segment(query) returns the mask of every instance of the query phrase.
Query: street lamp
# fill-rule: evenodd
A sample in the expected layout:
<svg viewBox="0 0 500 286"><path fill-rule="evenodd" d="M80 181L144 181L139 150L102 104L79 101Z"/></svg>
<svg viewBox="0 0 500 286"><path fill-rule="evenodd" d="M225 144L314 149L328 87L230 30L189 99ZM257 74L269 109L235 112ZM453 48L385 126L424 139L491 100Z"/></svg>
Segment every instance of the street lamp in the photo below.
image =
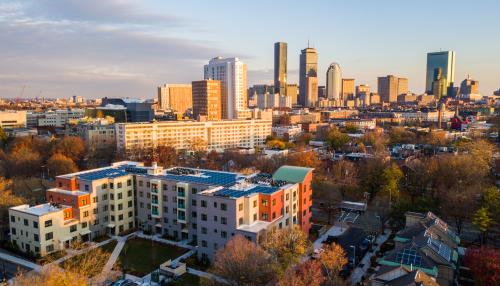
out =
<svg viewBox="0 0 500 286"><path fill-rule="evenodd" d="M350 248L353 248L354 252L353 259L353 268L357 267L356 266L355 260L356 258L356 247L354 245L350 245Z"/></svg>

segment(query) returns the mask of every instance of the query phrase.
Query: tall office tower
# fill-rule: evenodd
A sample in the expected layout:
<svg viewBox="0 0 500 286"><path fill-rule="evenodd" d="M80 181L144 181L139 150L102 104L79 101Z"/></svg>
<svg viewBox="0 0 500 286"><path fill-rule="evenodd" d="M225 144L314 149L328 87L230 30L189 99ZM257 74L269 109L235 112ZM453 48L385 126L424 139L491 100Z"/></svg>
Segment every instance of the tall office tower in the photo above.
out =
<svg viewBox="0 0 500 286"><path fill-rule="evenodd" d="M341 97L343 101L347 100L351 100L354 99L355 89L355 80L353 79L342 79L342 97Z"/></svg>
<svg viewBox="0 0 500 286"><path fill-rule="evenodd" d="M392 75L389 75L385 77L378 77L378 93L380 96L380 101L388 103L393 102L397 102L398 82L398 78Z"/></svg>
<svg viewBox="0 0 500 286"><path fill-rule="evenodd" d="M280 95L286 95L287 79L287 43L281 42L276 42L274 45L274 93L278 93Z"/></svg>
<svg viewBox="0 0 500 286"><path fill-rule="evenodd" d="M361 84L357 86L356 87L356 96L358 96L362 94L367 94L369 95L371 91L370 86L366 84Z"/></svg>
<svg viewBox="0 0 500 286"><path fill-rule="evenodd" d="M441 68L442 72L442 77L445 81L446 90L450 83L455 81L455 51L443 51L441 52L433 52L427 54L426 82L426 92L431 93L434 79L434 72L436 68Z"/></svg>
<svg viewBox="0 0 500 286"><path fill-rule="evenodd" d="M307 82L307 77L317 77L317 68L318 58L316 49L307 47L307 48L302 50L300 56L299 79L299 104L305 106L311 101L309 98L313 98L314 96L307 93L308 90L311 90ZM314 83L314 80L310 81ZM317 78L316 83L317 85ZM316 94L317 96L317 89Z"/></svg>
<svg viewBox="0 0 500 286"><path fill-rule="evenodd" d="M479 81L473 80L471 79L469 75L468 74L467 78L462 81L460 88L460 94L466 94L464 95L471 94L479 94Z"/></svg>
<svg viewBox="0 0 500 286"><path fill-rule="evenodd" d="M192 81L192 88L193 114L195 119L197 119L201 116L205 116L208 121L218 120L222 120L221 93L221 82L218 80L203 80L199 81Z"/></svg>
<svg viewBox="0 0 500 286"><path fill-rule="evenodd" d="M237 119L243 116L244 112L248 112L247 81L247 66L237 58L227 58L217 57L210 60L208 64L204 66L204 79L221 80L222 97L222 119Z"/></svg>
<svg viewBox="0 0 500 286"><path fill-rule="evenodd" d="M192 99L191 95L192 91L192 87L191 84L165 84L158 87L158 100L161 110L172 110L176 112L183 113L188 109L192 107Z"/></svg>
<svg viewBox="0 0 500 286"><path fill-rule="evenodd" d="M326 74L326 88L327 98L331 100L335 100L338 101L341 99L342 85L342 72L340 67L338 63L332 63L329 67Z"/></svg>
<svg viewBox="0 0 500 286"><path fill-rule="evenodd" d="M432 90L431 88L432 93L436 99L439 99L447 94L447 89L446 84L447 84L446 80L442 75L442 69L437 67L434 71L434 73L432 85Z"/></svg>
<svg viewBox="0 0 500 286"><path fill-rule="evenodd" d="M407 94L409 90L408 89L408 79L406 78L398 78L398 82L397 95L406 94Z"/></svg>
<svg viewBox="0 0 500 286"><path fill-rule="evenodd" d="M326 87L324 86L318 86L318 97L326 98Z"/></svg>
<svg viewBox="0 0 500 286"><path fill-rule="evenodd" d="M297 84L287 84L286 96L290 97L291 103L292 105L296 105L298 101L298 88Z"/></svg>
<svg viewBox="0 0 500 286"><path fill-rule="evenodd" d="M307 97L305 99L303 106L308 107L314 107L317 105L318 99L318 79L317 77L309 76L311 77L306 77L306 93Z"/></svg>

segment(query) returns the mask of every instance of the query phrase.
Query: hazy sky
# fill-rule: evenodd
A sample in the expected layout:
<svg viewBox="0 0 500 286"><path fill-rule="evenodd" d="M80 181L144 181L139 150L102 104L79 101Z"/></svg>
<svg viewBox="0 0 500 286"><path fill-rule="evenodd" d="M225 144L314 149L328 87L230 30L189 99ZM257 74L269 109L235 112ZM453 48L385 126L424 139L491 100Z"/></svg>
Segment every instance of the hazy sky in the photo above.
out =
<svg viewBox="0 0 500 286"><path fill-rule="evenodd" d="M409 78L410 89L418 94L424 90L426 53L430 51L456 50L456 81L460 82L468 74L480 81L480 92L487 96L500 87L500 24L499 20L500 1L436 1L378 1L374 0L328 1L257 0L247 1L144 1L92 0L70 1L48 0L18 1L0 0L0 97L18 97L24 84L26 86L24 96L68 97L75 94L90 98L113 96L151 98L156 96L156 86L163 83L186 83L203 78L203 65L214 56L239 57L248 64L249 83L272 83L273 63L273 42L288 41L288 59L289 81L296 83L300 49L305 48L308 42L319 51L319 84L325 83L326 69L331 62L338 62L342 67L344 77L356 78L356 84L369 83L376 90L376 77L391 74Z"/></svg>

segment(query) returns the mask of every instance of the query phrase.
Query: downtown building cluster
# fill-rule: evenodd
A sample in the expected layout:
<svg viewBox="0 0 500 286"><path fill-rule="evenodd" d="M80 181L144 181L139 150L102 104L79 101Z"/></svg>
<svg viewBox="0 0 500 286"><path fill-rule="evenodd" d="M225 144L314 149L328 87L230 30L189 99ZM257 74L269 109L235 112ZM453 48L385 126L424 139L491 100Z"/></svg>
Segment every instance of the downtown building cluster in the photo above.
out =
<svg viewBox="0 0 500 286"><path fill-rule="evenodd" d="M307 233L311 226L312 188L311 190L312 169L300 167L282 166L273 175L257 173L249 175L218 171L177 167L165 169L154 164L148 167L136 162L125 161L115 163L111 166L56 177L56 187L48 190L46 195L47 203L34 206L24 205L16 206L9 209L11 241L23 251L43 256L70 246L74 241L87 241L106 234L114 235L135 229L139 229L175 240L186 240L195 242L198 246L198 258L211 259L216 251L235 235L241 235L250 240L258 243L266 232L274 228L297 226Z"/></svg>

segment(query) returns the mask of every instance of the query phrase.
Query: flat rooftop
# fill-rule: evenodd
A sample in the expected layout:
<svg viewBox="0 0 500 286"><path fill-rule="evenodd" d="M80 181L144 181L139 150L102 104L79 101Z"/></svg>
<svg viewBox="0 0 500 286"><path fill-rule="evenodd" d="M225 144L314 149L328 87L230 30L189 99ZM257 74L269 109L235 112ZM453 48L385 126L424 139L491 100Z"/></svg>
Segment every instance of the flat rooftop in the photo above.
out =
<svg viewBox="0 0 500 286"><path fill-rule="evenodd" d="M257 220L251 224L247 225L243 225L237 228L237 230L242 231L254 233L258 233L263 230L267 229L271 222Z"/></svg>
<svg viewBox="0 0 500 286"><path fill-rule="evenodd" d="M34 206L30 206L26 204L13 207L10 208L10 209L37 216L47 215L46 214L58 212L64 209L69 208L69 206L61 205L57 206L49 203L44 203L46 204L42 204Z"/></svg>
<svg viewBox="0 0 500 286"><path fill-rule="evenodd" d="M275 192L280 189L279 187L275 187L258 185L253 185L248 188L244 189L232 187L226 187L214 192L213 195L215 196L233 198L239 198L245 196L249 196L256 193L271 194Z"/></svg>

